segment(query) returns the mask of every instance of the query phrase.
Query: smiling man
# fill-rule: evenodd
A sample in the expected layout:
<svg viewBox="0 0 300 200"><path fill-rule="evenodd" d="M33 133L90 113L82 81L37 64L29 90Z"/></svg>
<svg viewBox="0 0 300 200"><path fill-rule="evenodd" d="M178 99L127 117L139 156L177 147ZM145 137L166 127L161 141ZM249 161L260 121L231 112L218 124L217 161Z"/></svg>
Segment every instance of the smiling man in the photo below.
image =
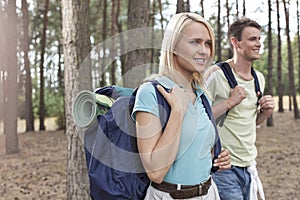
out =
<svg viewBox="0 0 300 200"><path fill-rule="evenodd" d="M274 107L274 100L270 95L266 95L259 98L260 94L256 93L255 88L253 73L251 74L252 62L260 58L259 51L261 46L260 39L261 27L257 22L247 18L243 18L236 21L230 25L227 35L233 54L232 58L223 62L229 65L238 85L233 89L231 89L225 76L219 66L215 65L208 69L206 75L206 82L207 88L213 99L213 113L216 119L227 114L223 122L218 125L222 146L230 151L232 168L222 172L218 172L213 175L213 178L216 183L222 200L249 200L251 194L251 198L257 199L257 191L253 191L252 188L258 188L262 198L264 198L262 187L259 179L257 175L256 164L257 149L255 145L256 135L256 126L261 123L273 113ZM263 75L259 71L255 70L260 86L260 90L264 91L265 81Z"/></svg>

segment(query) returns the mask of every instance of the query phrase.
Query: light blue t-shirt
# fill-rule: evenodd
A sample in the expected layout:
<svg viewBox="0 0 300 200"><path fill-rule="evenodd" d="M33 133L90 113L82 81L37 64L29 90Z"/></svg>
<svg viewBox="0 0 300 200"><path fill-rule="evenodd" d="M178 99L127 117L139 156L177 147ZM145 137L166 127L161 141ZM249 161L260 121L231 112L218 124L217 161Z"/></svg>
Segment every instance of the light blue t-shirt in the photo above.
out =
<svg viewBox="0 0 300 200"><path fill-rule="evenodd" d="M183 120L181 138L179 148L176 159L166 175L164 181L175 184L190 185L198 184L203 181L207 180L210 174L212 163L212 158L211 151L215 142L215 133L214 128L206 112L200 96L203 92L200 88L196 92L197 97L194 103L190 102ZM132 116L135 121L135 113L139 111L148 112L153 114L159 117L158 104L155 90L152 83L146 82L140 86L136 96L136 99L132 115ZM175 83L166 77L158 77L158 82L167 88L171 88L176 85Z"/></svg>

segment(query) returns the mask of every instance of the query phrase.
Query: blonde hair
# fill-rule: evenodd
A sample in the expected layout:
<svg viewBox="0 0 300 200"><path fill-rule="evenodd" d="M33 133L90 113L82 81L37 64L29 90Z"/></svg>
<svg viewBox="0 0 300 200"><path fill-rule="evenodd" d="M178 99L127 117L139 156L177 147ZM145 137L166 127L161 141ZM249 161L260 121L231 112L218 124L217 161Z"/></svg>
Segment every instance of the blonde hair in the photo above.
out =
<svg viewBox="0 0 300 200"><path fill-rule="evenodd" d="M202 23L207 28L212 41L211 48L211 53L210 58L212 62L215 51L215 43L214 34L213 30L211 26L204 18L199 15L195 13L180 13L173 16L169 22L166 28L163 39L162 44L160 62L160 67L159 74L167 76L171 79L176 82L174 58L174 50L176 45L180 39L182 31L188 23L193 22L191 21ZM203 76L198 72L193 73L193 88L196 89L196 84L203 86Z"/></svg>

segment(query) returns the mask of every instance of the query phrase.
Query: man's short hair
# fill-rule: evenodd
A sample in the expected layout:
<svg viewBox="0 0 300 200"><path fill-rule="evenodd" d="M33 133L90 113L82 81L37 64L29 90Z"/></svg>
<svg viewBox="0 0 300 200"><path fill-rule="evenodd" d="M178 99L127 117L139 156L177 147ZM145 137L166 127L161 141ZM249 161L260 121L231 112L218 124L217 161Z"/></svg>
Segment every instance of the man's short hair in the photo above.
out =
<svg viewBox="0 0 300 200"><path fill-rule="evenodd" d="M234 37L238 39L238 41L241 41L241 38L243 30L247 27L254 27L260 30L262 29L261 25L257 23L257 22L246 17L244 17L235 21L230 25L228 29L227 36L231 48L232 50L232 44L231 46L230 38Z"/></svg>

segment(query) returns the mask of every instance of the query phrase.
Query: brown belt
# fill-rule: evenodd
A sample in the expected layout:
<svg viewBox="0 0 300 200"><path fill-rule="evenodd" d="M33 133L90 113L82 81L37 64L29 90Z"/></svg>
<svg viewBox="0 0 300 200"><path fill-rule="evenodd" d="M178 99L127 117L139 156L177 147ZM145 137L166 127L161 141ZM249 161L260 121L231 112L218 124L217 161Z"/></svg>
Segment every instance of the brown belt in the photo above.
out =
<svg viewBox="0 0 300 200"><path fill-rule="evenodd" d="M169 193L172 198L177 199L182 199L191 198L199 196L206 195L211 185L211 177L206 181L196 185L181 185L181 189L179 190L177 190L177 184L173 184L165 182L163 182L160 184L158 184L153 182L152 181L151 186L161 191Z"/></svg>

